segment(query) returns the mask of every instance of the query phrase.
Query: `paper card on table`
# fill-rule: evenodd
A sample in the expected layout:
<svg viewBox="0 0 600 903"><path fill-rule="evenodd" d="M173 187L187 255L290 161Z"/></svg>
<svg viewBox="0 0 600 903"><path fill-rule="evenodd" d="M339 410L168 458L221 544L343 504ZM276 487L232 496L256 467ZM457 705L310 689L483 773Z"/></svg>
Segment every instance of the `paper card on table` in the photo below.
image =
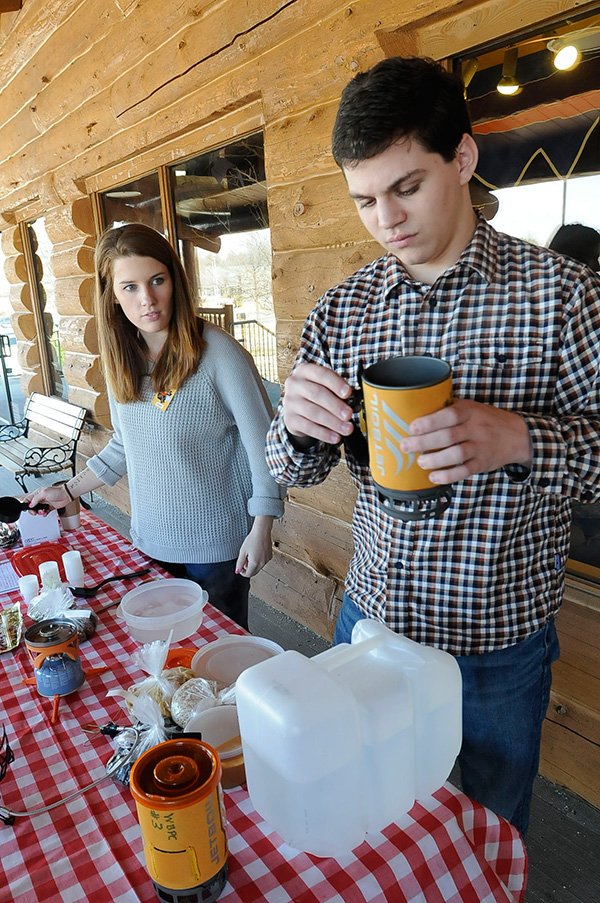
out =
<svg viewBox="0 0 600 903"><path fill-rule="evenodd" d="M21 538L24 547L42 542L48 541L52 542L60 538L61 534L57 510L52 510L45 516L38 515L27 512L23 512L18 521Z"/></svg>
<svg viewBox="0 0 600 903"><path fill-rule="evenodd" d="M0 565L0 593L6 593L18 588L18 576L10 562L5 562Z"/></svg>

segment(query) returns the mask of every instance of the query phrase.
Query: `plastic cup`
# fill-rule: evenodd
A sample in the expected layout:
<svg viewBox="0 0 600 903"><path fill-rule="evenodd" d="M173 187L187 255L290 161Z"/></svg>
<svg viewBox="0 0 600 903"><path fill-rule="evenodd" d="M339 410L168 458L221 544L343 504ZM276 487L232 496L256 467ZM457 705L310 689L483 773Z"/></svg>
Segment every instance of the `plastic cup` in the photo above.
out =
<svg viewBox="0 0 600 903"><path fill-rule="evenodd" d="M77 550L71 550L66 552L62 555L62 559L67 583L71 586L80 587L84 587L84 568L80 552Z"/></svg>
<svg viewBox="0 0 600 903"><path fill-rule="evenodd" d="M61 578L57 562L52 561L41 562L39 566L39 572L42 585L45 589L55 589L61 585Z"/></svg>
<svg viewBox="0 0 600 903"><path fill-rule="evenodd" d="M18 581L18 585L24 602L28 603L39 593L39 585L37 576L35 574L31 574L20 577Z"/></svg>

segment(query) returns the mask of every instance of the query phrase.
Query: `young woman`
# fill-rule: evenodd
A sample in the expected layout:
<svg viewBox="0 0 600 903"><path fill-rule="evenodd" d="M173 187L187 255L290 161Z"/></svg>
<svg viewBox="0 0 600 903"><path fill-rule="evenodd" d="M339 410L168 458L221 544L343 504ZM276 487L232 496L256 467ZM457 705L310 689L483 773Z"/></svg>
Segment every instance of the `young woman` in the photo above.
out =
<svg viewBox="0 0 600 903"><path fill-rule="evenodd" d="M96 313L101 357L108 385L114 435L102 451L88 460L86 468L61 486L42 489L27 496L31 506L43 501L56 508L104 484L111 486L127 473L132 507L131 540L141 551L164 564L172 573L196 580L209 592L210 602L247 629L249 580L272 556L271 530L273 518L283 514L282 491L268 473L264 456L265 436L271 420L270 404L251 357L233 337L197 316L184 271L174 249L158 232L142 224L129 224L105 231L96 248Z"/></svg>

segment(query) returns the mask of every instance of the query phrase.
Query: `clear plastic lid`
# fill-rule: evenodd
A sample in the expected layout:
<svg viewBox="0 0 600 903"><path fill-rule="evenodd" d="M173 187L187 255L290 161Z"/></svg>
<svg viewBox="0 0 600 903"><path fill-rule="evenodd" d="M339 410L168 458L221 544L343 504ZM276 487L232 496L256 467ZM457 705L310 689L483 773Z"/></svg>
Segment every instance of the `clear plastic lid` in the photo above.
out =
<svg viewBox="0 0 600 903"><path fill-rule="evenodd" d="M171 625L201 612L208 599L208 593L197 584L190 580L175 578L166 578L145 583L126 594L120 603L119 610L127 622L138 627L152 626L159 627Z"/></svg>

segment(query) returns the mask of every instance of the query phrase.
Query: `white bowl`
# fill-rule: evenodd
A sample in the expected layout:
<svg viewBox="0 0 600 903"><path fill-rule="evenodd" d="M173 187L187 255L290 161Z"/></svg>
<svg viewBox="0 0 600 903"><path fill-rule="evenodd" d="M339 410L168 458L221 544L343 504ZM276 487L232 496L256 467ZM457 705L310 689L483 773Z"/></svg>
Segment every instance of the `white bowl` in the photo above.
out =
<svg viewBox="0 0 600 903"><path fill-rule="evenodd" d="M128 631L132 637L142 643L168 639L170 631L173 631L171 642L178 642L195 634L203 620L203 610L209 594L193 581L179 578L160 578L143 584L130 591L123 596L117 612L125 621Z"/></svg>
<svg viewBox="0 0 600 903"><path fill-rule="evenodd" d="M253 665L284 651L282 647L273 641L259 636L247 635L232 635L220 638L202 647L194 656L191 663L191 668L195 675L216 681L220 686L229 686L235 682L240 673Z"/></svg>

